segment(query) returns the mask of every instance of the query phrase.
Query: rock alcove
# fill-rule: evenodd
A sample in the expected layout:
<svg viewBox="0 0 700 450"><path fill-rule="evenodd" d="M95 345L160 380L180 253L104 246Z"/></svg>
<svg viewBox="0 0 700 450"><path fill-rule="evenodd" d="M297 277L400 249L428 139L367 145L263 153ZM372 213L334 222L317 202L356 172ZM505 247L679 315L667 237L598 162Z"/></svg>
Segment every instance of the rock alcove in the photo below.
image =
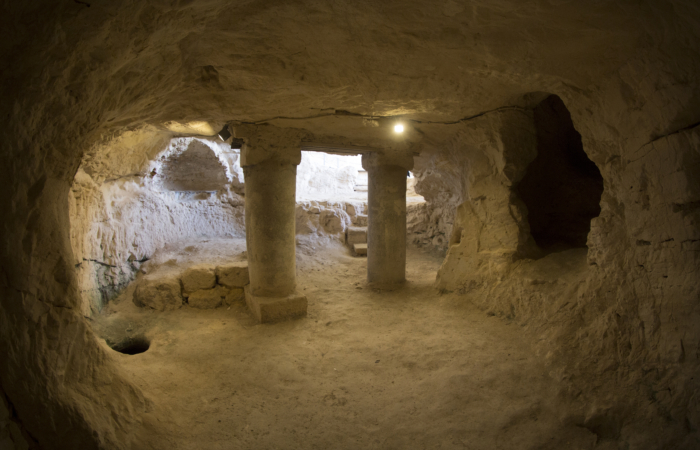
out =
<svg viewBox="0 0 700 450"><path fill-rule="evenodd" d="M574 127L569 113L561 99L556 96L550 96L533 109L537 143L537 157L528 165L526 174L517 186L517 192L527 207L530 231L536 243L546 251L559 250L568 248L585 247L590 228L590 221L600 214L600 201L603 190L603 179L597 166L588 157L584 151L580 135Z"/></svg>
<svg viewBox="0 0 700 450"><path fill-rule="evenodd" d="M212 150L200 141L192 140L185 151L180 154L163 157L163 163L160 173L161 184L163 188L172 191L218 191L228 182L225 169ZM154 176L158 174L157 169L153 168L155 172L151 172Z"/></svg>
<svg viewBox="0 0 700 450"><path fill-rule="evenodd" d="M14 2L0 14L4 71L0 80L3 156L2 238L0 314L0 447L5 448L519 448L699 448L699 373L700 124L700 12L695 1L528 4L513 1L427 3L390 1L341 4L228 2ZM321 180L330 168L304 178L302 150L360 155L367 174L368 201L299 198L301 180ZM246 304L244 289L230 281L234 267L259 264L258 254L280 256L280 265L259 279L249 271L249 285L267 285L303 318L260 324L265 302ZM369 257L355 257L346 242L367 217ZM164 311L133 303L142 284L162 293ZM142 336L149 341L148 351L125 356L108 345ZM406 173L411 170L420 202L405 202ZM194 286L183 282L184 270L195 269ZM223 142L216 133L226 125L234 136ZM406 283L380 287L405 275Z"/></svg>

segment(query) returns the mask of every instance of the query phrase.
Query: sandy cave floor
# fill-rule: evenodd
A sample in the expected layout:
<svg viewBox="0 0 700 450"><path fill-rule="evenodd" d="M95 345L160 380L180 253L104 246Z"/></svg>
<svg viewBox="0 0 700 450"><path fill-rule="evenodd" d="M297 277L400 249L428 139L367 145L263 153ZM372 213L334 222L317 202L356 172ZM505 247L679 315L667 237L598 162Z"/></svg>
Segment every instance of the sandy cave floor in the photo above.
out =
<svg viewBox="0 0 700 450"><path fill-rule="evenodd" d="M490 316L467 303L464 296L438 294L432 285L442 257L409 247L406 287L392 292L374 290L365 285L366 259L351 257L349 250L334 241L308 242L298 246L298 284L309 300L308 318L275 324L257 325L242 302L212 310L198 310L186 306L176 311L162 313L139 309L131 301L133 286L92 321L97 335L114 341L126 335L144 334L152 340L149 351L131 356L111 351L127 374L153 403L153 412L138 432L141 448L164 449L563 449L593 448L596 436L583 428L561 423L561 405L556 405L556 387L531 349L531 344L518 325ZM168 247L150 261L149 272L181 270L191 264L244 258L245 240L231 239L182 243Z"/></svg>

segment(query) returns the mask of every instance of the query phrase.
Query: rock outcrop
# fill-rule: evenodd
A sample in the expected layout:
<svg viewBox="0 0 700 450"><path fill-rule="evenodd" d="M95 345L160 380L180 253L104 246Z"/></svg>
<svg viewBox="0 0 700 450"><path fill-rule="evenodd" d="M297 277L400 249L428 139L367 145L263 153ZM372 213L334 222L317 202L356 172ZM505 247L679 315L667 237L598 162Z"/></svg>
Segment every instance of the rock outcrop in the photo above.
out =
<svg viewBox="0 0 700 450"><path fill-rule="evenodd" d="M591 219L586 248L572 249L566 228L552 234L565 237L566 246L547 251L537 246L530 232L528 209L519 196L518 184L536 156L533 115L527 111L489 113L459 125L458 139L443 141L445 130L434 132L440 144L420 158L427 161L418 172L418 191L423 190L429 202L425 209L448 209L458 203L448 253L436 279L438 289L458 292L488 311L518 323L540 337L539 351L566 389L561 395L579 398L591 406L565 419L597 433L602 439L654 434L663 442L683 434L682 427L698 428L697 399L692 393L699 388L694 376L700 369L698 358L687 356L690 346L700 345L697 302L700 291L697 280L700 264L698 257L700 186L697 181L700 135L697 126L661 137L636 149L608 158L601 168L605 184L599 216ZM645 430L644 422L662 415L670 420ZM569 209L576 207L577 196L570 196ZM451 169L458 164L465 170L460 174ZM681 446L688 447L694 438L688 437ZM581 208L586 210L590 201L584 198Z"/></svg>

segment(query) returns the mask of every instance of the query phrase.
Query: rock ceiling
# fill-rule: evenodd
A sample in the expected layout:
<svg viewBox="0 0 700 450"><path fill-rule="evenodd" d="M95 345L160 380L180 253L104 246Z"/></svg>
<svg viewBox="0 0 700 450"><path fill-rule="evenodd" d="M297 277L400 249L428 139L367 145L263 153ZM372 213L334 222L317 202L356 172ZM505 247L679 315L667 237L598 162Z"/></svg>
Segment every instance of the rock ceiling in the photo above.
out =
<svg viewBox="0 0 700 450"><path fill-rule="evenodd" d="M425 120L452 121L501 106L526 102L525 93L581 91L599 83L629 60L661 42L667 44L664 52L674 52L674 34L689 37L695 24L690 18L694 2L662 2L488 1L458 2L451 0L436 3L423 1L343 2L307 1L269 1L49 2L9 6L3 27L12 31L2 50L12 54L6 66L20 68L3 86L10 98L17 98L12 85L22 84L38 96L55 95L55 105L89 104L86 128L95 128L95 120L111 127L178 121L208 120L219 124L229 120L262 120L278 116L301 117L337 110L372 115L403 115Z"/></svg>

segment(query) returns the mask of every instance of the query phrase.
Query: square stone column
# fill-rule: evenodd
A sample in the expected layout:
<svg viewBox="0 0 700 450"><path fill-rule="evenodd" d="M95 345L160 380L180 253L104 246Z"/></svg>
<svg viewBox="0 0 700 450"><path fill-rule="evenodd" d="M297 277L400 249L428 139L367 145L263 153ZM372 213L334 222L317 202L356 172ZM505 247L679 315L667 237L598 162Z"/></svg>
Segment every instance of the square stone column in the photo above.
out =
<svg viewBox="0 0 700 450"><path fill-rule="evenodd" d="M296 266L295 211L296 167L301 161L300 137L296 131L266 126L243 125L235 127L236 138L244 138L245 143L241 151L241 163L245 178L245 217L248 263L250 283L245 289L246 303L259 322L271 322L307 315L307 298L296 292Z"/></svg>
<svg viewBox="0 0 700 450"><path fill-rule="evenodd" d="M369 282L377 286L387 288L397 287L405 282L406 250L406 183L407 173L413 166L413 155L397 155L389 156L376 153L369 153L362 156L362 165L368 172L369 181L368 188L368 266L367 274Z"/></svg>

